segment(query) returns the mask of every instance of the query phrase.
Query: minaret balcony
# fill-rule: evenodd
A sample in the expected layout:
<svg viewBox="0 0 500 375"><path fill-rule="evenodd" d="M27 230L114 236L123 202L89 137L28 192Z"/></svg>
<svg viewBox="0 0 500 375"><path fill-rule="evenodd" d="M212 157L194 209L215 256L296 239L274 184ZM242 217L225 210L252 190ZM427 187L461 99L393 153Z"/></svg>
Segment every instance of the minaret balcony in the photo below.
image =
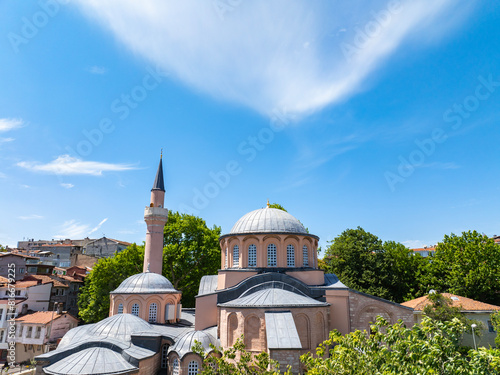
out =
<svg viewBox="0 0 500 375"><path fill-rule="evenodd" d="M146 207L144 212L144 216L145 220L148 219L157 219L162 220L162 219L166 221L168 217L168 209L161 207Z"/></svg>

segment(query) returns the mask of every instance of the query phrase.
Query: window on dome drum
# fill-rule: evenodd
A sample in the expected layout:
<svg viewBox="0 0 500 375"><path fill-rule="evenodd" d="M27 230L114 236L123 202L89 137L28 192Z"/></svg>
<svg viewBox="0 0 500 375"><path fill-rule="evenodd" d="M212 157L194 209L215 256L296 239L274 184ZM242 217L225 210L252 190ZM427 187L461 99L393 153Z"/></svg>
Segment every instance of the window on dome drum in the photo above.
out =
<svg viewBox="0 0 500 375"><path fill-rule="evenodd" d="M123 312L123 304L119 303L121 304L118 305L117 314L122 314Z"/></svg>
<svg viewBox="0 0 500 375"><path fill-rule="evenodd" d="M156 323L157 319L157 304L155 303L151 303L149 309L149 323Z"/></svg>
<svg viewBox="0 0 500 375"><path fill-rule="evenodd" d="M137 316L139 316L139 305L137 304L133 304L131 311L131 314Z"/></svg>
<svg viewBox="0 0 500 375"><path fill-rule="evenodd" d="M295 267L295 250L293 245L287 245L287 267Z"/></svg>
<svg viewBox="0 0 500 375"><path fill-rule="evenodd" d="M257 260L256 251L256 245L252 244L250 244L248 250L248 267L256 267Z"/></svg>
<svg viewBox="0 0 500 375"><path fill-rule="evenodd" d="M268 261L267 263L268 267L276 267L277 265L277 249L275 245L273 244L269 244L267 248L267 255Z"/></svg>
<svg viewBox="0 0 500 375"><path fill-rule="evenodd" d="M226 246L225 253L225 267L227 270L228 266L228 250Z"/></svg>
<svg viewBox="0 0 500 375"><path fill-rule="evenodd" d="M161 364L161 368L167 368L168 366L168 356L167 358L169 346L170 345L166 344L164 346L163 344L162 351Z"/></svg>
<svg viewBox="0 0 500 375"><path fill-rule="evenodd" d="M173 362L172 371L173 369L172 374L175 375L179 375L179 361L176 357Z"/></svg>
<svg viewBox="0 0 500 375"><path fill-rule="evenodd" d="M188 375L197 375L198 373L198 362L196 361L190 361L188 365Z"/></svg>
<svg viewBox="0 0 500 375"><path fill-rule="evenodd" d="M303 266L307 266L309 265L308 258L308 248L305 244L303 247Z"/></svg>
<svg viewBox="0 0 500 375"><path fill-rule="evenodd" d="M238 267L239 265L239 246L237 245L236 244L233 248L233 267Z"/></svg>

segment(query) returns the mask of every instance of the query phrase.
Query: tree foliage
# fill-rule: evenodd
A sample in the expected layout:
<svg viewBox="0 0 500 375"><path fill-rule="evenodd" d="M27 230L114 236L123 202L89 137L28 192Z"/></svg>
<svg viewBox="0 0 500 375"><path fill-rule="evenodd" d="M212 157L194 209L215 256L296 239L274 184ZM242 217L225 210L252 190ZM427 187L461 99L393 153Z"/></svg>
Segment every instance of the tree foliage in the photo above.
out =
<svg viewBox="0 0 500 375"><path fill-rule="evenodd" d="M121 252L114 255L113 257L100 259L94 266L91 272L85 280L85 284L81 290L78 301L79 315L82 320L87 323L92 323L97 322L109 316L110 300L109 293L120 285L120 283L128 277L143 271L144 247L132 244Z"/></svg>
<svg viewBox="0 0 500 375"><path fill-rule="evenodd" d="M500 252L500 246L486 236L474 231L468 231L459 236L453 234L445 236L443 241L437 246L431 269L437 289L484 302L499 305L500 301Z"/></svg>
<svg viewBox="0 0 500 375"><path fill-rule="evenodd" d="M277 375L281 374L280 370L280 366L278 362L269 358L268 352L263 352L256 355L246 350L241 336L232 347L225 350L222 350L210 344L211 351L206 353L200 343L196 341L192 351L198 354L203 358L203 367L200 374L205 375ZM287 375L291 374L288 369L284 374Z"/></svg>
<svg viewBox="0 0 500 375"><path fill-rule="evenodd" d="M459 345L465 326L461 321L455 318L450 321L442 322L425 317L421 324L416 324L411 328L406 328L401 321L391 326L383 318L378 317L376 323L372 325L370 334L365 331L356 331L343 336L337 331L332 331L328 340L321 344L317 350L317 357L307 354L300 357L306 366L309 375L355 375L359 374L374 375L405 375L416 374L467 375L482 375L497 374L500 369L500 351L496 349L489 349L469 350L466 355L461 353ZM328 353L328 358L323 357Z"/></svg>
<svg viewBox="0 0 500 375"><path fill-rule="evenodd" d="M208 228L204 220L196 216L174 212L169 212L169 218L164 230L163 273L172 283L175 288L182 291L182 303L184 307L194 307L201 277L207 275L216 274L220 266L221 252L220 254L219 238L222 228L215 226Z"/></svg>
<svg viewBox="0 0 500 375"><path fill-rule="evenodd" d="M268 206L271 208L273 208L282 210L286 212L288 211L281 205L282 204L277 203L273 203Z"/></svg>

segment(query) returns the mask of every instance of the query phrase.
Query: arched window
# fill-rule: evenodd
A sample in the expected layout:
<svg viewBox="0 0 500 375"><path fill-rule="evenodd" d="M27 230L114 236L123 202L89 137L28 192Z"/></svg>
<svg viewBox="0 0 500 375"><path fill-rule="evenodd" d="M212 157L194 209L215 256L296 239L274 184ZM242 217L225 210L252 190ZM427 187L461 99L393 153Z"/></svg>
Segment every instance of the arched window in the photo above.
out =
<svg viewBox="0 0 500 375"><path fill-rule="evenodd" d="M238 326L238 320L236 315L234 312L229 315L228 322L228 346L230 347L234 345L238 336L237 334Z"/></svg>
<svg viewBox="0 0 500 375"><path fill-rule="evenodd" d="M164 346L163 344L162 351L161 364L161 368L167 368L168 366L168 356L167 358L169 346L170 345L166 344Z"/></svg>
<svg viewBox="0 0 500 375"><path fill-rule="evenodd" d="M188 365L188 375L197 375L198 373L198 362L196 361L190 361Z"/></svg>
<svg viewBox="0 0 500 375"><path fill-rule="evenodd" d="M157 321L157 304L155 303L151 303L149 307L149 322L152 323L156 323Z"/></svg>
<svg viewBox="0 0 500 375"><path fill-rule="evenodd" d="M236 244L233 248L233 267L238 267L239 265L239 246L237 245Z"/></svg>
<svg viewBox="0 0 500 375"><path fill-rule="evenodd" d="M268 267L276 267L277 265L277 249L275 245L273 244L269 244L267 248L267 255L268 261L267 263Z"/></svg>
<svg viewBox="0 0 500 375"><path fill-rule="evenodd" d="M295 267L295 250L293 245L287 245L287 267Z"/></svg>
<svg viewBox="0 0 500 375"><path fill-rule="evenodd" d="M257 263L256 246L255 244L250 244L248 250L248 267L256 267Z"/></svg>
<svg viewBox="0 0 500 375"><path fill-rule="evenodd" d="M131 311L132 315L139 316L139 306L136 302L135 304L133 304Z"/></svg>
<svg viewBox="0 0 500 375"><path fill-rule="evenodd" d="M308 256L308 248L305 244L303 247L303 266L307 266L309 265Z"/></svg>
<svg viewBox="0 0 500 375"><path fill-rule="evenodd" d="M122 314L123 312L123 305L121 302L118 306L117 310L117 314Z"/></svg>
<svg viewBox="0 0 500 375"><path fill-rule="evenodd" d="M179 362L178 358L176 358L173 360L172 373L174 375L179 375Z"/></svg>
<svg viewBox="0 0 500 375"><path fill-rule="evenodd" d="M226 246L225 253L225 267L227 270L228 266L228 250Z"/></svg>

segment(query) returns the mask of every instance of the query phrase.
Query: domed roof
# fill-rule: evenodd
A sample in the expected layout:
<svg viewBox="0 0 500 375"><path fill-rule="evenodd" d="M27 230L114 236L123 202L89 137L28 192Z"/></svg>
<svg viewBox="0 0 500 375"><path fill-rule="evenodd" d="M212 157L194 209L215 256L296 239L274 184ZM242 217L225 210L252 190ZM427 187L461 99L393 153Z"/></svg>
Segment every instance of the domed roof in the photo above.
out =
<svg viewBox="0 0 500 375"><path fill-rule="evenodd" d="M137 294L160 293L178 293L178 292L167 278L159 274L152 272L143 272L129 277L122 282L117 289L111 292L111 294Z"/></svg>
<svg viewBox="0 0 500 375"><path fill-rule="evenodd" d="M137 373L138 368L132 365L123 358L121 354L107 348L99 347L91 347L70 355L60 360L49 366L44 367L43 371L48 374L58 375L79 374L115 374L133 374Z"/></svg>
<svg viewBox="0 0 500 375"><path fill-rule="evenodd" d="M58 346L59 350L79 342L99 339L100 340L109 338L118 340L124 343L129 343L131 340L131 335L143 332L153 331L153 327L143 319L131 314L116 314L97 323L93 324L76 327L68 331L64 336Z"/></svg>
<svg viewBox="0 0 500 375"><path fill-rule="evenodd" d="M217 340L213 336L206 332L200 331L190 331L181 337L174 345L169 348L168 353L172 352L172 351L177 353L181 359L187 354L192 352L192 348L195 343L195 340L201 343L201 344L204 349L205 353L211 352L210 344L213 344L214 346L218 346Z"/></svg>
<svg viewBox="0 0 500 375"><path fill-rule="evenodd" d="M307 231L301 222L287 212L282 210L268 207L259 209L250 212L241 217L234 225L229 234L274 232L277 233L284 233L307 234Z"/></svg>

